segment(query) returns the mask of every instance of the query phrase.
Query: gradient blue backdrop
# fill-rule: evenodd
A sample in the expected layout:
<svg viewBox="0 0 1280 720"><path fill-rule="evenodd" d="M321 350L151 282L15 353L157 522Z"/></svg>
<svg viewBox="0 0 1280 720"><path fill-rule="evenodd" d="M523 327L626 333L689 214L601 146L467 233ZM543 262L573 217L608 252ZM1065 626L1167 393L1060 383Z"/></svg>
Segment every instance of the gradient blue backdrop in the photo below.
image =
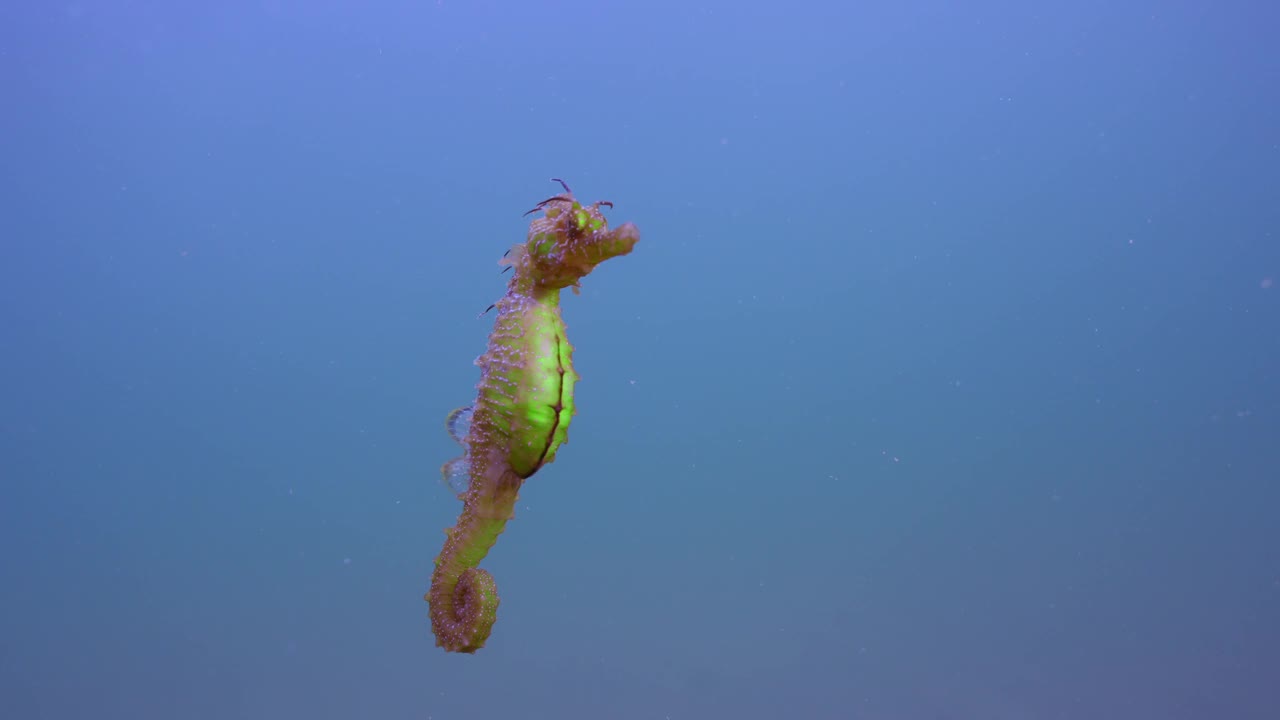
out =
<svg viewBox="0 0 1280 720"><path fill-rule="evenodd" d="M1280 717L1280 290L1280 12L1261 2L356 2L84 2L5 2L0 14L0 710L5 718L975 719L1267 719ZM459 506L439 482L438 466L455 452L442 419L471 398L489 321L475 316L503 291L497 259L526 229L520 213L555 191L554 175L643 229L636 253L600 268L564 306L582 380L571 445L526 487L516 518L487 561L504 598L493 640L474 658L435 649L422 599L432 561Z"/></svg>

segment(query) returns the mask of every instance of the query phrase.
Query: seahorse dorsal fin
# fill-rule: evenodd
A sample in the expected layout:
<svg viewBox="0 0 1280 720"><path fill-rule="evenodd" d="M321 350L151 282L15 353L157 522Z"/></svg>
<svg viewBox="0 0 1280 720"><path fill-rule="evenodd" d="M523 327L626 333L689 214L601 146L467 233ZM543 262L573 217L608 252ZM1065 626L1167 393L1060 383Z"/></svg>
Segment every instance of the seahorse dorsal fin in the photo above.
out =
<svg viewBox="0 0 1280 720"><path fill-rule="evenodd" d="M451 411L446 418L446 427L451 437L457 442L465 447L465 440L469 432L473 413L473 406L464 406Z"/></svg>
<svg viewBox="0 0 1280 720"><path fill-rule="evenodd" d="M456 495L461 496L468 490L470 482L470 462L468 457L464 455L450 460L442 466L442 480Z"/></svg>

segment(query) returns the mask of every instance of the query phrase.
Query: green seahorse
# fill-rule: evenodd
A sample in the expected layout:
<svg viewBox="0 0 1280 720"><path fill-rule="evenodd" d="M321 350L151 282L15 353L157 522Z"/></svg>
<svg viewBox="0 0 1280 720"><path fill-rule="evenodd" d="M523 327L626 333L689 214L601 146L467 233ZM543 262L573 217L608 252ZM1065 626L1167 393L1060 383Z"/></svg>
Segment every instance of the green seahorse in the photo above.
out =
<svg viewBox="0 0 1280 720"><path fill-rule="evenodd" d="M435 566L426 599L437 645L451 652L473 653L484 645L495 623L499 600L492 574L478 567L513 514L521 484L557 456L575 411L574 388L578 378L571 364L572 351L560 312L560 290L570 286L577 294L580 280L605 260L630 253L640 236L632 222L610 229L600 209L613 206L607 200L584 206L576 200L567 184L555 178L565 192L543 201L527 214L543 213L531 222L526 241L511 248L501 262L514 269L504 297L494 305L498 313L485 353L475 361L482 371L474 404L451 412L445 424L465 453L442 466L443 477L465 503L456 525L445 531L447 538Z"/></svg>

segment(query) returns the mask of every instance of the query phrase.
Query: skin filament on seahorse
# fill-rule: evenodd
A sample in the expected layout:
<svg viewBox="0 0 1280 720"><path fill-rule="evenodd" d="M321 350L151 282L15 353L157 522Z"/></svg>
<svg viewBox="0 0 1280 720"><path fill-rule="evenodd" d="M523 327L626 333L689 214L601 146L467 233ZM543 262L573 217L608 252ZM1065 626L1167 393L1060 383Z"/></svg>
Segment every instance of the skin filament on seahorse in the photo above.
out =
<svg viewBox="0 0 1280 720"><path fill-rule="evenodd" d="M464 505L455 527L447 529L444 547L438 555L426 599L437 645L451 652L473 653L484 645L495 623L499 600L492 575L478 566L511 519L522 483L555 458L575 413L574 388L578 379L560 310L560 291L568 286L578 293L579 281L603 261L630 253L640 236L637 227L629 222L611 230L600 209L613 203L580 204L564 182L564 193L543 201L527 214L542 213L531 221L526 241L513 246L501 262L513 269L504 297L495 304L497 315L486 351L475 361L482 372L473 404L450 413L446 423L450 433L464 449L463 455L443 465L444 480L458 493Z"/></svg>

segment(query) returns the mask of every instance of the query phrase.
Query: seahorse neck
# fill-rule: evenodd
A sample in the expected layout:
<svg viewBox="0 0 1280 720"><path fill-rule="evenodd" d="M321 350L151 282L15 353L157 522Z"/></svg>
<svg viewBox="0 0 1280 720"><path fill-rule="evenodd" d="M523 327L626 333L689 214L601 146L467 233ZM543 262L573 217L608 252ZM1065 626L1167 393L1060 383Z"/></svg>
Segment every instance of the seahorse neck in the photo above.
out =
<svg viewBox="0 0 1280 720"><path fill-rule="evenodd" d="M507 292L502 304L512 308L524 306L530 304L538 304L555 307L559 305L560 299L560 288L549 288L538 285L530 279L517 277L512 279L508 286Z"/></svg>

